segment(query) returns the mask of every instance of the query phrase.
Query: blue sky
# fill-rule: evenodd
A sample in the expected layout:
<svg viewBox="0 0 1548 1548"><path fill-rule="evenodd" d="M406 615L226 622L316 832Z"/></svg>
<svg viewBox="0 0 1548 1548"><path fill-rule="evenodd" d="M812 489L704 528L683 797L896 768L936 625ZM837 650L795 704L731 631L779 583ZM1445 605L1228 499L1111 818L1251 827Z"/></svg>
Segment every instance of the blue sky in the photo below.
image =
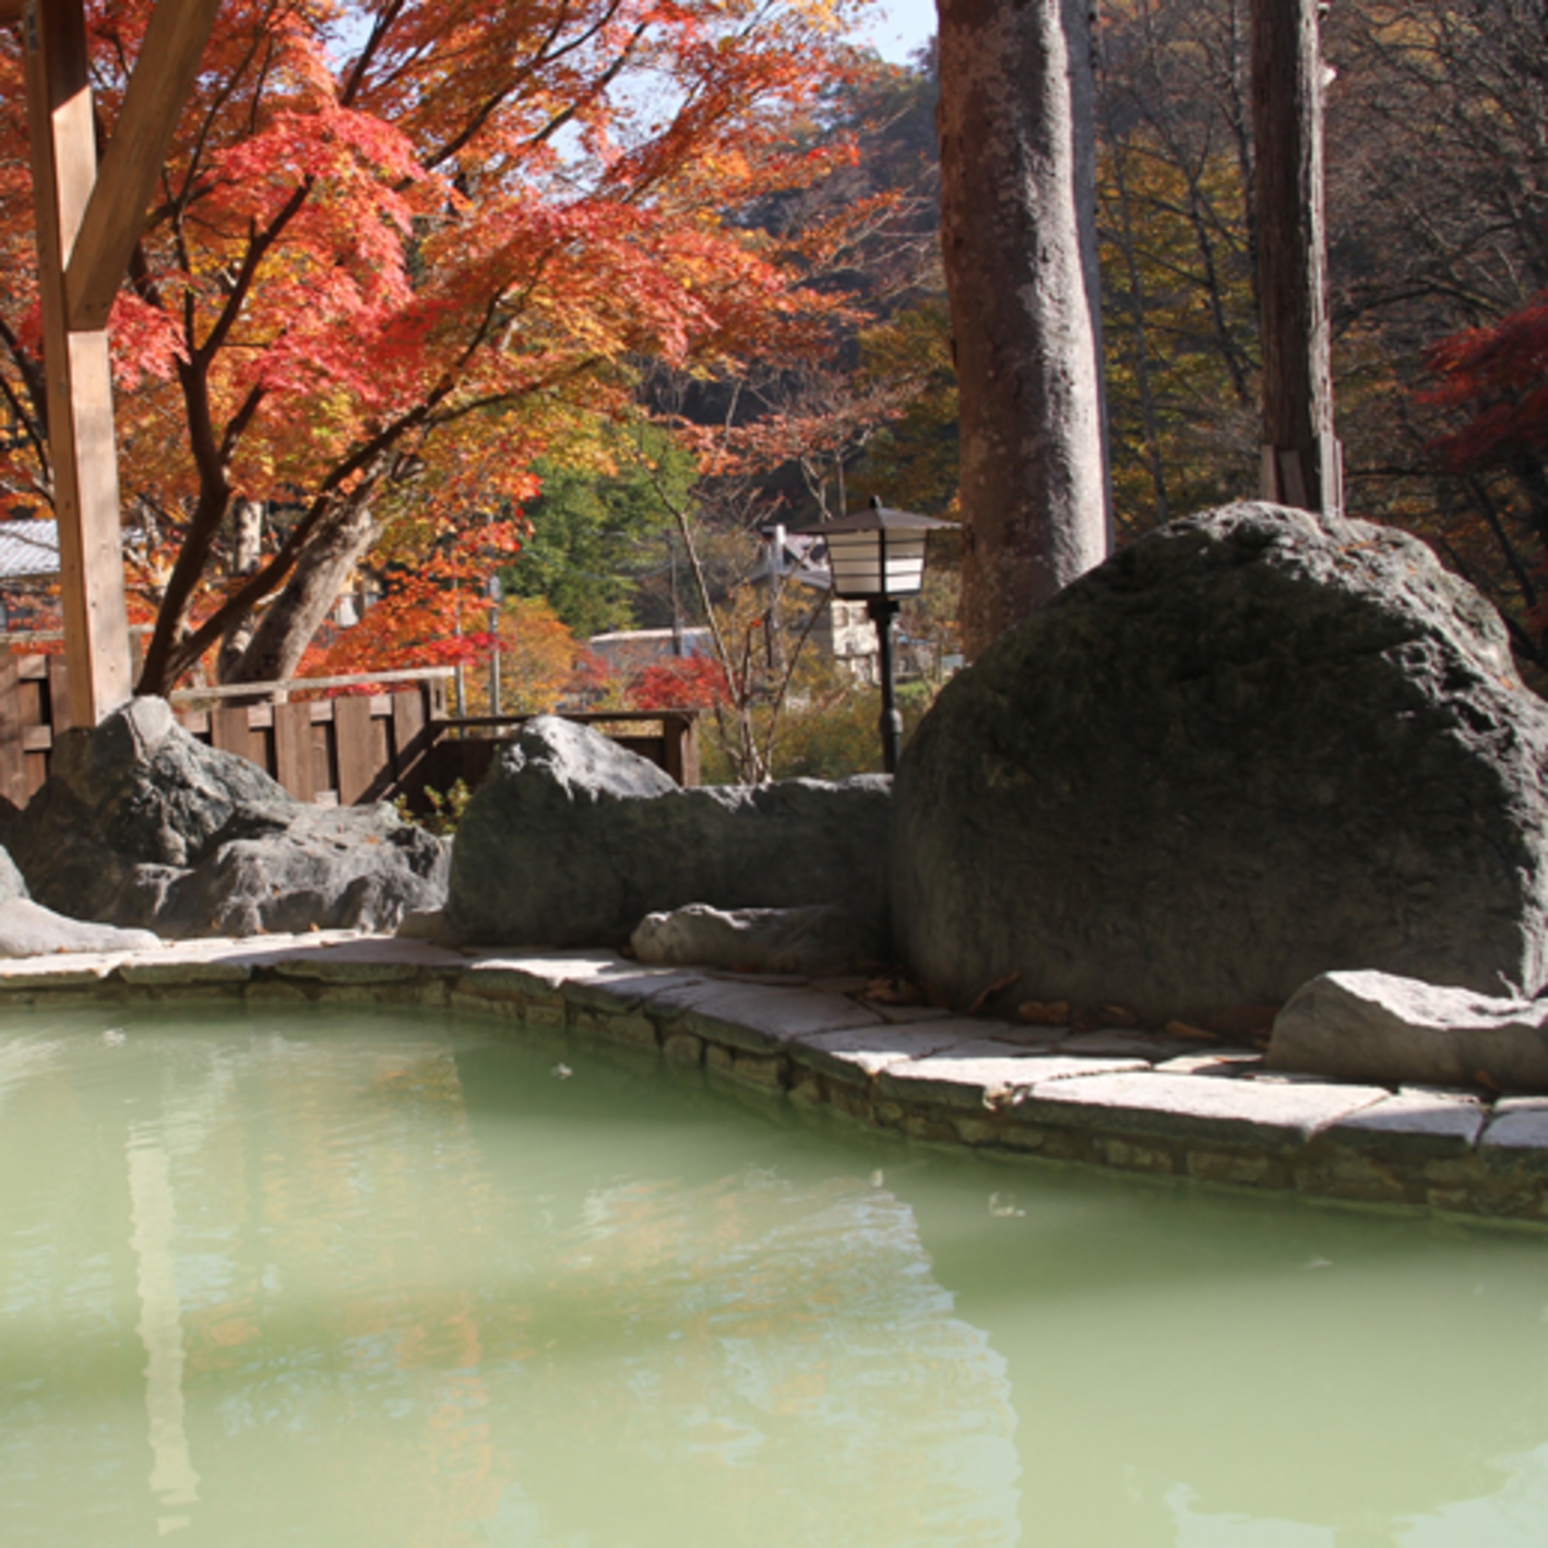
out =
<svg viewBox="0 0 1548 1548"><path fill-rule="evenodd" d="M862 33L889 62L902 63L934 33L936 26L935 0L881 0L872 23Z"/></svg>

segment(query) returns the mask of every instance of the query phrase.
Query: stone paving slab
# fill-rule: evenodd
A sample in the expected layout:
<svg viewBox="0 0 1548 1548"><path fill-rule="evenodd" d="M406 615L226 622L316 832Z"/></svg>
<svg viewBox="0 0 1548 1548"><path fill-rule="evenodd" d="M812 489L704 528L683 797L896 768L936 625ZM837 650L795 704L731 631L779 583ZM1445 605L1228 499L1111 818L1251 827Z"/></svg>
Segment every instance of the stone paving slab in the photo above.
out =
<svg viewBox="0 0 1548 1548"><path fill-rule="evenodd" d="M597 1010L637 1009L647 1005L669 1004L674 994L687 992L708 981L693 969L672 967L643 967L626 962L617 974L609 972L590 978L571 979L562 986L566 1004Z"/></svg>
<svg viewBox="0 0 1548 1548"><path fill-rule="evenodd" d="M464 953L465 967L457 982L458 991L501 999L510 998L559 1003L567 985L612 975L621 977L638 971L634 964L610 951L575 952L503 951L490 949Z"/></svg>
<svg viewBox="0 0 1548 1548"><path fill-rule="evenodd" d="M461 954L424 940L380 938L360 938L309 952L283 954L275 966L281 976L338 983L370 983L403 982L418 978L426 971L461 971L467 964Z"/></svg>
<svg viewBox="0 0 1548 1548"><path fill-rule="evenodd" d="M1151 1065L1183 1053L1190 1045L1177 1040L1151 1038L1123 1029L1098 1029L1066 1036L1060 1044L1061 1051L1077 1055L1137 1059Z"/></svg>
<svg viewBox="0 0 1548 1548"><path fill-rule="evenodd" d="M686 1030L702 1038L753 1053L775 1053L802 1035L882 1024L875 1012L846 997L793 989L710 981L686 989L679 997L669 990L647 1002L651 1013L664 1012L676 1032Z"/></svg>
<svg viewBox="0 0 1548 1548"><path fill-rule="evenodd" d="M1473 1151L1488 1116L1482 1102L1473 1096L1406 1088L1331 1124L1322 1133L1330 1142L1357 1149L1396 1149L1426 1155L1462 1155Z"/></svg>
<svg viewBox="0 0 1548 1548"><path fill-rule="evenodd" d="M877 1083L883 1095L907 1102L930 1101L953 1107L982 1108L1013 1104L1019 1095L1039 1085L1150 1069L1142 1060L1071 1055L1037 1049L1012 1054L1005 1044L990 1039L967 1036L943 1050L920 1059L889 1065L880 1072Z"/></svg>
<svg viewBox="0 0 1548 1548"><path fill-rule="evenodd" d="M0 992L12 989L31 989L41 986L65 987L98 985L128 959L126 954L117 952L108 954L84 953L45 957L0 959Z"/></svg>
<svg viewBox="0 0 1548 1548"><path fill-rule="evenodd" d="M1548 1171L1548 1097L1504 1098L1495 1105L1492 1116L1479 1142L1479 1155L1486 1165L1519 1167L1528 1166L1535 1170Z"/></svg>
<svg viewBox="0 0 1548 1548"><path fill-rule="evenodd" d="M449 950L421 940L394 940L343 932L174 943L143 951L0 961L0 1001L18 1008L239 995L255 1003L424 1005L506 1017L517 1029L553 1028L701 1066L762 1098L825 1105L848 1117L938 1144L978 1146L1165 1176L1548 1224L1548 1096L1491 1099L1483 1092L1341 1083L1314 1076L1265 1073L1260 1053L1223 1044L1201 1047L1119 1028L1086 1033L864 1002L864 981L771 984L682 968L648 968L608 951Z"/></svg>
<svg viewBox="0 0 1548 1548"><path fill-rule="evenodd" d="M862 1087L887 1068L904 1060L922 1058L950 1046L961 1037L960 1022L939 1019L938 1012L936 1020L928 1024L904 1025L887 1024L834 1031L797 1035L789 1044L791 1057L796 1064Z"/></svg>
<svg viewBox="0 0 1548 1548"><path fill-rule="evenodd" d="M1387 1097L1384 1087L1313 1083L1271 1083L1248 1079L1223 1080L1206 1076L1146 1073L1118 1074L1050 1081L1035 1085L1012 1105L1021 1121L1098 1127L1102 1129L1188 1139L1213 1139L1236 1145L1284 1150L1302 1146L1313 1134Z"/></svg>

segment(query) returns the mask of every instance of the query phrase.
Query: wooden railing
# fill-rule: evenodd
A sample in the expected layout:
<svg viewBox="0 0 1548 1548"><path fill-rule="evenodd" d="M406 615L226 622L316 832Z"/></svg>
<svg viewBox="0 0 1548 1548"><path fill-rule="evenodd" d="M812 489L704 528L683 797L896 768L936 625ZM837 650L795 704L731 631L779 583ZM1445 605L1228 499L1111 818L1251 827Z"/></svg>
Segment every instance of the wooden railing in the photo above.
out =
<svg viewBox="0 0 1548 1548"><path fill-rule="evenodd" d="M446 688L451 668L428 669L178 691L171 696L180 724L208 745L243 756L266 770L298 800L340 806L403 797L412 811L428 812L427 788L446 793L460 779L473 789L488 770L502 736L531 716L456 718L447 715ZM62 656L0 655L0 796L21 807L46 779L55 736L69 727L66 663ZM658 764L682 784L698 783L697 711L671 710L658 712L588 712L565 717L594 725ZM297 699L298 694L344 687L382 690L317 699Z"/></svg>

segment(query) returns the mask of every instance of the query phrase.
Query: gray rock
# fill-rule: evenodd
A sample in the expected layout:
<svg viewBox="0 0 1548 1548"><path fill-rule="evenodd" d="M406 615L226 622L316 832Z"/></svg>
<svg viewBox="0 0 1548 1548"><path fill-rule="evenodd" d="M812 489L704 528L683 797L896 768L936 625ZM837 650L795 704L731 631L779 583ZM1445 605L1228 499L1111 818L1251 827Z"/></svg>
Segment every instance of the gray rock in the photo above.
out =
<svg viewBox="0 0 1548 1548"><path fill-rule="evenodd" d="M326 809L298 803L258 767L241 757L207 748L182 729L163 700L138 698L92 729L66 732L57 743L49 778L5 837L36 899L72 917L150 928L169 937L302 931L314 928L390 929L411 909L433 908L443 902L447 859L444 842L402 821L386 806Z"/></svg>
<svg viewBox="0 0 1548 1548"><path fill-rule="evenodd" d="M1321 974L1299 989L1276 1017L1267 1060L1271 1068L1358 1080L1450 1086L1477 1084L1480 1076L1506 1090L1548 1092L1548 1002L1504 999L1370 971Z"/></svg>
<svg viewBox="0 0 1548 1548"><path fill-rule="evenodd" d="M143 950L161 946L157 935L142 929L121 929L110 925L87 923L66 917L24 897L13 896L0 901L0 958L17 958L69 953L102 953Z"/></svg>
<svg viewBox="0 0 1548 1548"><path fill-rule="evenodd" d="M813 976L838 975L851 971L875 951L874 942L866 940L846 911L829 906L813 905L802 908L721 910L697 902L669 912L650 913L633 931L629 946L640 963L671 966L688 965Z"/></svg>
<svg viewBox="0 0 1548 1548"><path fill-rule="evenodd" d="M15 899L27 899L29 894L25 880L8 850L0 847L0 901Z"/></svg>
<svg viewBox="0 0 1548 1548"><path fill-rule="evenodd" d="M1012 998L1123 1003L1148 1015L1192 1017L1250 1003L1279 1003L1318 972L1369 967L1488 992L1536 992L1548 972L1548 707L1518 681L1497 614L1414 539L1389 529L1246 503L1182 520L1143 537L1064 591L947 686L903 757L894 798L893 926L911 966L960 1005L1013 972Z"/></svg>
<svg viewBox="0 0 1548 1548"><path fill-rule="evenodd" d="M453 846L447 920L465 941L558 946L622 943L645 915L697 903L723 910L831 905L845 911L866 939L884 935L885 869L890 781L875 775L835 784L800 779L758 786L681 789L656 767L587 728L550 717L539 717L504 746L464 813Z"/></svg>

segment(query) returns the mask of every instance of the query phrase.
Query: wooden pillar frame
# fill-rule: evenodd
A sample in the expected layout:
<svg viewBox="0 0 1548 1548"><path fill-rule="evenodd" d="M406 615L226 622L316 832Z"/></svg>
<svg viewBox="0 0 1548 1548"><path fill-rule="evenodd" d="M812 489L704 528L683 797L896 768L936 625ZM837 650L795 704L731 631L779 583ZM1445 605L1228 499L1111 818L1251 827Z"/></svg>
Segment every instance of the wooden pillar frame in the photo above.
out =
<svg viewBox="0 0 1548 1548"><path fill-rule="evenodd" d="M161 0L152 16L99 177L83 0L0 0L0 21L21 22L25 58L54 501L58 525L71 721L91 726L131 696L133 682L126 610L107 319L133 250L180 111L190 91L220 0Z"/></svg>

